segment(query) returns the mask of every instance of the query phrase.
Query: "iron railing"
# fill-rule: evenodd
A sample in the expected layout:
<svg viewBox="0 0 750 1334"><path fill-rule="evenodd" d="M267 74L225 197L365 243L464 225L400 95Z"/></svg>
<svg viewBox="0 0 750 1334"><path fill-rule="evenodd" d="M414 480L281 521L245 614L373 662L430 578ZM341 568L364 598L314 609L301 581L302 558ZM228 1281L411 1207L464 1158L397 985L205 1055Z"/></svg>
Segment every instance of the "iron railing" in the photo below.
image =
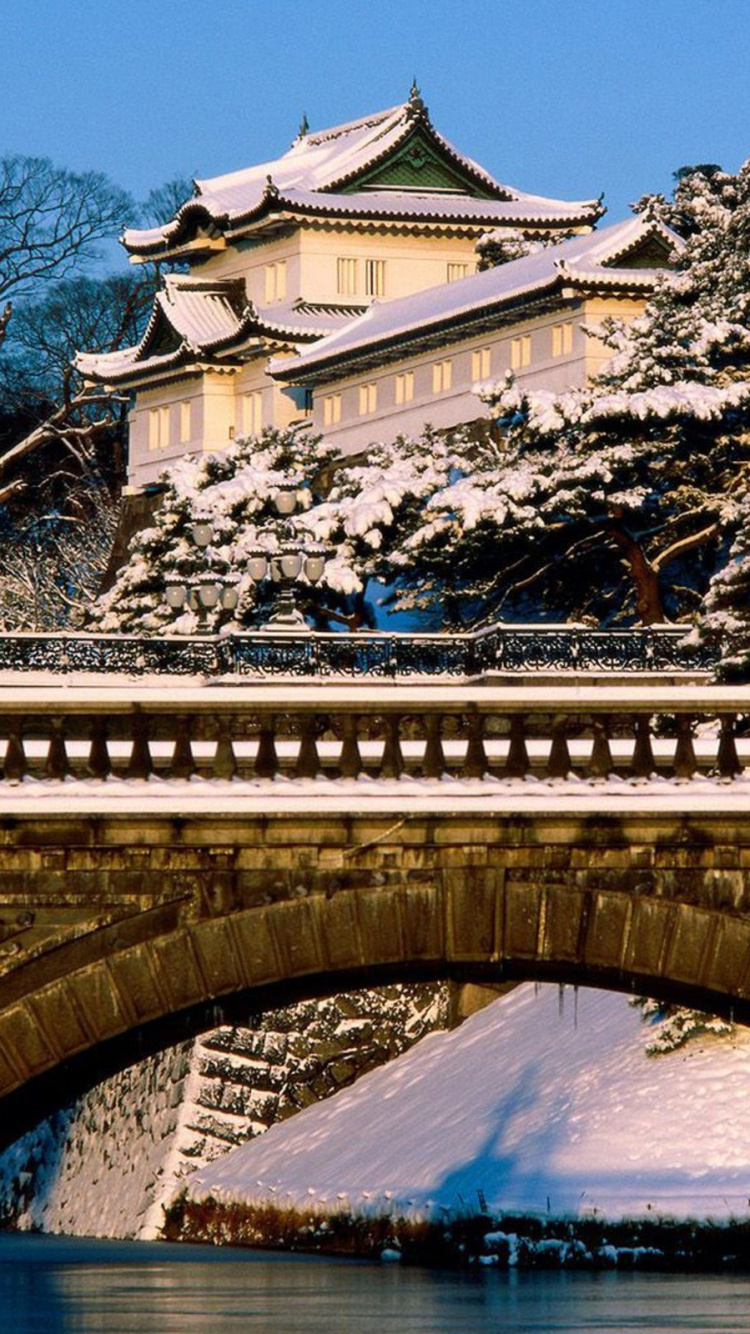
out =
<svg viewBox="0 0 750 1334"><path fill-rule="evenodd" d="M684 626L600 630L577 625L496 625L476 632L457 634L367 632L355 634L254 632L221 636L159 636L17 633L0 635L0 673L103 674L139 677L156 674L199 677L292 678L405 679L419 677L470 679L498 674L593 673L612 674L705 672L713 665L712 653L704 647L688 645Z"/></svg>

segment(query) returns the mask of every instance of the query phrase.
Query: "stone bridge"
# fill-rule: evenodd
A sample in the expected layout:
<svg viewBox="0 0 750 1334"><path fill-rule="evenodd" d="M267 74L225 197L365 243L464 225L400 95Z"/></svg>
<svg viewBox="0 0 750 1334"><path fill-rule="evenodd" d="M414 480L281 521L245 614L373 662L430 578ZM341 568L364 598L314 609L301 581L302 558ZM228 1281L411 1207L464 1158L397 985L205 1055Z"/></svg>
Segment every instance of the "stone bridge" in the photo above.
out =
<svg viewBox="0 0 750 1334"><path fill-rule="evenodd" d="M0 712L0 1102L5 1142L87 1080L165 1042L299 996L384 981L444 977L487 984L529 977L642 992L750 1017L750 785L741 768L750 751L735 720L750 713L750 689L686 685L554 686L277 684L230 686L165 681L152 685L15 687L4 691Z"/></svg>

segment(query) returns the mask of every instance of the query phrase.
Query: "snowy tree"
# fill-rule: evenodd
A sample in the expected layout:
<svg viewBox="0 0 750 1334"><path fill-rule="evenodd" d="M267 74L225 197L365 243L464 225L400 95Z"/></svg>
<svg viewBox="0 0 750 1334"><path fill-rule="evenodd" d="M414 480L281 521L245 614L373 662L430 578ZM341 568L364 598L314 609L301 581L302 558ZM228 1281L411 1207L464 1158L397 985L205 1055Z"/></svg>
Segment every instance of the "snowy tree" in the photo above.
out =
<svg viewBox="0 0 750 1334"><path fill-rule="evenodd" d="M590 387L561 394L524 390L509 376L483 389L501 441L494 455L485 445L425 507L420 525L400 543L395 559L418 561L424 573L446 568L448 550L457 576L490 614L558 616L590 614L605 623L627 618L650 624L667 618L694 619L711 576L721 567L739 525L750 460L750 326L750 164L734 176L698 171L678 183L680 207L697 221L673 272L665 273L643 315L628 326L611 321L601 332L613 354L605 375Z"/></svg>
<svg viewBox="0 0 750 1334"><path fill-rule="evenodd" d="M5 511L0 514L0 628L4 632L23 630L44 632L80 628L98 591L111 549L117 524L118 507L109 489L94 475L86 484L81 480L67 492L64 512L53 501L48 505L40 504L19 516Z"/></svg>
<svg viewBox="0 0 750 1334"><path fill-rule="evenodd" d="M730 549L727 562L712 578L705 601L698 634L703 642L714 646L720 655L719 676L726 681L747 681L750 677L750 495L746 495L741 508L736 537Z"/></svg>
<svg viewBox="0 0 750 1334"><path fill-rule="evenodd" d="M192 455L164 473L165 492L153 525L133 538L131 558L112 589L98 603L94 617L103 630L137 630L151 634L168 626L175 634L256 625L267 620L276 591L267 583L258 589L247 572L247 559L259 544L272 554L292 535L304 543L325 545L331 553L319 587L300 587L301 608L318 629L338 620L353 629L372 621L367 599L371 580L391 585L390 601L399 608L446 602L450 619L452 579L432 574L425 580L409 559L399 564L398 543L417 526L425 503L447 485L461 457L454 442L427 432L416 440L401 439L391 446L374 446L363 460L341 461L335 449L302 428L285 431L266 429L260 437L237 441L221 454ZM169 610L164 599L167 582L173 577L190 582L208 569L220 576L238 573L239 606L231 614L219 607L205 614ZM297 477L302 505L290 521L280 521L273 504L274 493L292 477ZM210 520L215 539L203 554L190 537L193 522Z"/></svg>
<svg viewBox="0 0 750 1334"><path fill-rule="evenodd" d="M269 428L260 437L236 441L226 452L187 456L164 474L165 490L152 526L138 533L132 544L132 556L110 591L100 600L93 617L101 629L153 633L167 628L178 634L251 626L267 619L276 593L271 580L257 587L247 571L248 557L259 547L273 557L290 538L311 543L315 540L305 516L318 497L322 474L336 453L303 430L280 431ZM302 599L318 624L334 611L343 617L348 600L362 590L362 580L346 549L340 549L328 560L321 586L314 591L301 577ZM164 596L170 578L188 584L209 572L220 578L237 573L238 607L229 612L220 606L201 612L169 608ZM298 484L299 512L288 519L279 518L273 496L293 478ZM193 523L210 522L214 538L206 548L199 548L191 536Z"/></svg>

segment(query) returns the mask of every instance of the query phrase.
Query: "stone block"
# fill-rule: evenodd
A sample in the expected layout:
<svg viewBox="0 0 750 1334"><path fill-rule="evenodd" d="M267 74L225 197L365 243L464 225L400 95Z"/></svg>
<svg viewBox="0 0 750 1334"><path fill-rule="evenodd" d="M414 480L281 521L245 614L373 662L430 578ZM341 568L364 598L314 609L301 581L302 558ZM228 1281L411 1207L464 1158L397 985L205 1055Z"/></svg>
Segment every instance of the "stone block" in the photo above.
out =
<svg viewBox="0 0 750 1334"><path fill-rule="evenodd" d="M540 944L540 957L549 960L572 962L580 958L587 895L565 889L546 889L544 893L543 910L543 927Z"/></svg>
<svg viewBox="0 0 750 1334"><path fill-rule="evenodd" d="M332 895L326 902L325 909L320 918L323 949L329 966L333 970L354 967L365 962L359 935L356 906L353 894L349 891L342 891Z"/></svg>
<svg viewBox="0 0 750 1334"><path fill-rule="evenodd" d="M641 898L634 901L630 932L623 958L623 964L626 971L656 976L660 976L660 965L666 938L672 922L672 908L666 901L656 899Z"/></svg>
<svg viewBox="0 0 750 1334"><path fill-rule="evenodd" d="M404 945L401 928L398 891L391 888L364 890L356 894L356 910L363 955L372 965L404 959Z"/></svg>
<svg viewBox="0 0 750 1334"><path fill-rule="evenodd" d="M671 980L694 984L702 978L702 961L712 942L712 914L691 906L677 905L673 919L664 962L663 974Z"/></svg>
<svg viewBox="0 0 750 1334"><path fill-rule="evenodd" d="M34 1016L25 1005L16 1005L6 1010L0 1017L0 1048L13 1053L13 1065L26 1076L31 1076L48 1068L55 1063L56 1055L45 1040Z"/></svg>
<svg viewBox="0 0 750 1334"><path fill-rule="evenodd" d="M38 1027L59 1057L72 1055L90 1046L89 1030L72 999L73 994L64 981L45 988L27 1001L27 1008L34 1018Z"/></svg>
<svg viewBox="0 0 750 1334"><path fill-rule="evenodd" d="M96 1040L101 1041L129 1029L132 1019L132 1012L127 1006L124 992L120 993L106 964L96 963L71 974L67 983L73 990L77 1006L86 1017L86 1023Z"/></svg>
<svg viewBox="0 0 750 1334"><path fill-rule="evenodd" d="M283 970L269 923L269 908L255 908L236 914L233 918L233 926L239 946L243 969L249 985L260 985L274 981L283 975Z"/></svg>
<svg viewBox="0 0 750 1334"><path fill-rule="evenodd" d="M538 953L540 918L543 891L540 885L505 883L505 915L503 949L504 957L510 959L535 959Z"/></svg>
<svg viewBox="0 0 750 1334"><path fill-rule="evenodd" d="M320 901L316 899L285 903L269 909L269 920L284 970L284 976L292 977L324 970L325 966L319 935L319 922L321 914ZM320 923L320 934L325 930L324 923Z"/></svg>
<svg viewBox="0 0 750 1334"><path fill-rule="evenodd" d="M400 893L401 919L405 958L417 960L436 960L445 956L443 892L434 885L410 886Z"/></svg>
<svg viewBox="0 0 750 1334"><path fill-rule="evenodd" d="M583 950L583 956L586 964L597 968L616 969L620 967L629 932L632 902L625 894L604 891L592 894L590 898L590 911Z"/></svg>
<svg viewBox="0 0 750 1334"><path fill-rule="evenodd" d="M489 961L498 958L502 936L503 902L503 872L487 868L483 873L467 868L460 871L455 870L445 879L446 891L444 902L446 921L446 958L457 961Z"/></svg>
<svg viewBox="0 0 750 1334"><path fill-rule="evenodd" d="M148 947L160 989L167 995L174 1010L185 1008L206 998L208 990L197 966L191 934L182 928L169 937L155 939Z"/></svg>
<svg viewBox="0 0 750 1334"><path fill-rule="evenodd" d="M699 900L702 906L712 908L722 912L739 913L747 910L750 903L750 879L747 872L736 869L718 869L705 873L702 893Z"/></svg>
<svg viewBox="0 0 750 1334"><path fill-rule="evenodd" d="M230 923L227 919L198 923L193 929L193 935L200 962L201 972L208 985L210 995L221 995L238 990L242 987L244 979L240 962L236 955Z"/></svg>
<svg viewBox="0 0 750 1334"><path fill-rule="evenodd" d="M714 922L712 939L704 957L701 984L711 991L724 995L735 996L750 994L750 922L720 918Z"/></svg>

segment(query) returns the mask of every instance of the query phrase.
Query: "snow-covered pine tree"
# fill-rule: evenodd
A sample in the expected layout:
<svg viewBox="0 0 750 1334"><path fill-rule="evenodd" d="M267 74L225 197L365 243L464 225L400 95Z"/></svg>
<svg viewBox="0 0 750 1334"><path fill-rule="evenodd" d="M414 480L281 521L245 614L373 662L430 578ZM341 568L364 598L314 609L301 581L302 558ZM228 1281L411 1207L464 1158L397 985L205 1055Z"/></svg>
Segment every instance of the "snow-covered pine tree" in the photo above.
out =
<svg viewBox="0 0 750 1334"><path fill-rule="evenodd" d="M710 578L722 567L741 520L750 449L750 163L735 176L701 168L680 177L674 200L689 232L673 273L665 271L645 312L628 326L611 321L600 332L613 353L605 375L594 385L560 395L522 390L510 374L480 390L496 421L501 447L477 446L446 487L425 505L415 528L401 538L392 558L403 569L410 560L427 576L446 567L447 551L468 603L491 615L561 618L589 613L603 623L636 619L648 624L667 619L695 620Z"/></svg>
<svg viewBox="0 0 750 1334"><path fill-rule="evenodd" d="M371 614L365 599L371 579L392 585L390 599L402 606L417 605L421 594L425 603L438 605L450 595L451 579L433 574L426 580L411 562L395 563L391 553L418 524L425 502L445 488L463 460L460 447L427 431L416 440L401 439L391 446L373 446L365 460L340 461L331 447L304 430L265 430L260 437L236 441L222 453L189 456L164 473L164 495L152 526L138 533L131 544L131 556L112 589L97 602L92 621L105 631L190 634L202 630L249 628L266 620L275 591L267 586L258 590L246 571L248 552L259 543L272 552L289 534L275 511L272 498L279 485L295 475L306 504L291 522L300 539L328 544L332 552L321 584L300 599L309 618L320 628L332 620L367 625ZM172 575L184 582L205 573L208 568L221 577L231 570L239 574L239 605L231 614L219 607L201 614L169 609L164 593ZM195 546L190 526L198 520L210 520L216 539L203 551ZM402 568L406 587L398 589Z"/></svg>
<svg viewBox="0 0 750 1334"><path fill-rule="evenodd" d="M718 649L720 656L718 676L725 681L747 681L750 677L750 495L746 495L741 506L736 537L730 549L727 562L712 578L705 601L699 628L700 639Z"/></svg>
<svg viewBox="0 0 750 1334"><path fill-rule="evenodd" d="M216 632L224 628L247 628L267 618L275 593L270 581L258 588L247 572L247 553L259 544L271 554L291 535L310 536L306 515L320 497L321 478L336 454L320 440L301 430L280 431L269 427L256 439L238 440L224 452L187 456L164 473L164 495L151 527L137 533L131 544L131 556L110 591L99 599L91 620L104 631L192 634L200 630ZM228 611L219 606L200 613L169 608L164 594L170 577L186 583L209 572L221 577L231 571L239 575L237 610ZM351 600L363 590L350 550L339 547L327 563L323 583L309 597L312 618L332 611L343 618L351 609ZM289 520L280 519L273 502L274 493L291 478L298 479L299 512ZM197 520L211 523L215 538L205 550L196 546L190 529Z"/></svg>

